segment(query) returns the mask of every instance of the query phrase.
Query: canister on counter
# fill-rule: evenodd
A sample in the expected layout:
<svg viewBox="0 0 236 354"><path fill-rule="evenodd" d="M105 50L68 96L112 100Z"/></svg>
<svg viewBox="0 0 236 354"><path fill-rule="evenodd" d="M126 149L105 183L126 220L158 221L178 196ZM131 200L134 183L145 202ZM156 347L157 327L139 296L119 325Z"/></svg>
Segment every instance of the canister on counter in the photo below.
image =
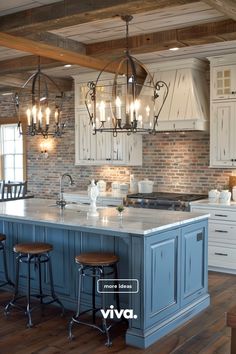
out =
<svg viewBox="0 0 236 354"><path fill-rule="evenodd" d="M236 187L235 185L232 189L232 200L235 201L236 201Z"/></svg>
<svg viewBox="0 0 236 354"><path fill-rule="evenodd" d="M232 189L235 185L236 187L236 175L231 175L233 176L229 176L229 189L232 193Z"/></svg>

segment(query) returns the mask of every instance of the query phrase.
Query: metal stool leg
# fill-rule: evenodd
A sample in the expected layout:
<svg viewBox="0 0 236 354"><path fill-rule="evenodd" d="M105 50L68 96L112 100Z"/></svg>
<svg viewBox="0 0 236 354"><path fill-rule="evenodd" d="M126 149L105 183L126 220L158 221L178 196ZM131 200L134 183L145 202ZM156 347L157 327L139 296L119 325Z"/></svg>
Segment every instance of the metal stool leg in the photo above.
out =
<svg viewBox="0 0 236 354"><path fill-rule="evenodd" d="M6 282L3 284L1 285L3 285L10 284L8 285L14 286L13 282L9 279L7 266L6 255L5 245L2 241L1 243L3 254L3 260L4 270Z"/></svg>
<svg viewBox="0 0 236 354"><path fill-rule="evenodd" d="M20 260L22 256L20 253L16 258L16 268L15 285L14 292L12 300L6 305L4 311L5 315L8 315L9 313L10 307L14 306L14 302L15 302L18 296L19 278L19 274Z"/></svg>
<svg viewBox="0 0 236 354"><path fill-rule="evenodd" d="M37 256L38 265L39 281L39 291L40 303L42 306L43 302L43 298L42 283L41 267L41 257L39 256Z"/></svg>
<svg viewBox="0 0 236 354"><path fill-rule="evenodd" d="M93 271L92 286L92 300L93 312L92 310L93 314L93 323L95 323L95 317L96 309L95 304L96 306L95 301L95 285L96 279L95 277L96 273L96 269L97 268L93 267Z"/></svg>
<svg viewBox="0 0 236 354"><path fill-rule="evenodd" d="M76 315L72 317L71 321L69 323L69 338L71 341L74 337L72 333L72 328L74 323L79 316L80 314L80 308L81 294L82 280L83 270L83 266L80 266L78 270L78 287L77 310Z"/></svg>
<svg viewBox="0 0 236 354"><path fill-rule="evenodd" d="M56 295L54 289L53 277L52 273L52 269L51 260L49 254L47 254L48 258L48 263L49 275L51 291L51 295L54 301L58 303L61 307L62 311L62 315L64 315L65 310L63 305Z"/></svg>
<svg viewBox="0 0 236 354"><path fill-rule="evenodd" d="M109 347L112 345L112 342L110 338L109 330L111 326L107 326L107 323L105 318L102 319L103 325L103 329L104 333L106 333L107 340L105 344L108 348ZM105 296L106 295L103 291L102 296L102 307L105 311L106 307ZM100 275L101 279L104 279L104 267L102 266L103 267L99 267L100 273Z"/></svg>
<svg viewBox="0 0 236 354"><path fill-rule="evenodd" d="M115 294L116 301L116 305L119 312L120 310L120 303L119 294L117 291ZM117 264L115 264L113 265L114 273L114 278L117 279L118 279L118 275ZM117 287L117 289L119 289L118 286L119 286L118 281L119 280L115 280L115 283Z"/></svg>
<svg viewBox="0 0 236 354"><path fill-rule="evenodd" d="M31 278L31 260L35 257L28 254L27 259L27 302L26 313L28 317L28 322L27 326L30 327L34 326L33 325L31 315Z"/></svg>

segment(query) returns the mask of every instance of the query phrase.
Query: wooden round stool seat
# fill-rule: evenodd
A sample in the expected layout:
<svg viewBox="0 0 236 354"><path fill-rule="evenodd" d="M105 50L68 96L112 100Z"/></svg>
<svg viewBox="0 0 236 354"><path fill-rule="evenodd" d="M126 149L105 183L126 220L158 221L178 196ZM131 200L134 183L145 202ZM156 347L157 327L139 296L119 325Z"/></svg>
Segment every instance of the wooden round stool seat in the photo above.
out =
<svg viewBox="0 0 236 354"><path fill-rule="evenodd" d="M0 233L0 242L6 240L6 236L4 234Z"/></svg>
<svg viewBox="0 0 236 354"><path fill-rule="evenodd" d="M32 254L32 255L37 254L46 253L52 251L53 247L51 244L45 243L24 243L20 244L16 244L13 249L15 253Z"/></svg>
<svg viewBox="0 0 236 354"><path fill-rule="evenodd" d="M83 253L75 257L76 264L77 263L79 263L83 265L94 266L105 266L113 264L118 262L119 261L119 257L111 253L103 253L93 252L91 253Z"/></svg>

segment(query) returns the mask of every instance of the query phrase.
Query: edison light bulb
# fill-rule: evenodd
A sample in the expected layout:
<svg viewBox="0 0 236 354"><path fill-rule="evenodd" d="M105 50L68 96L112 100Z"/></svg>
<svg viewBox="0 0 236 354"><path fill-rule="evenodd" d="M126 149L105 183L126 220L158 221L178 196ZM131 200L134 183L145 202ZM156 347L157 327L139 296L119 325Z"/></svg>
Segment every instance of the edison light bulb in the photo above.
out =
<svg viewBox="0 0 236 354"><path fill-rule="evenodd" d="M50 115L51 111L49 107L47 107L45 111L46 117L46 125L50 125L49 124Z"/></svg>
<svg viewBox="0 0 236 354"><path fill-rule="evenodd" d="M27 116L28 127L29 126L31 125L31 110L28 108L26 112Z"/></svg>

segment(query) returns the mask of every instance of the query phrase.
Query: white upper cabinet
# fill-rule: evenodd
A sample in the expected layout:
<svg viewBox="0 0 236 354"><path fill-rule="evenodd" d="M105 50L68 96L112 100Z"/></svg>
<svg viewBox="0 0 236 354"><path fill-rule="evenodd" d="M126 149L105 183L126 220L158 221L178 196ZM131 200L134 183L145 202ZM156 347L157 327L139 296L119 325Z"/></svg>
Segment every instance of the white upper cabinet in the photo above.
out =
<svg viewBox="0 0 236 354"><path fill-rule="evenodd" d="M236 98L236 65L228 65L230 66L226 66L214 67L212 70L212 99L216 100L219 99L227 99Z"/></svg>
<svg viewBox="0 0 236 354"><path fill-rule="evenodd" d="M232 99L236 99L236 54L228 54L230 55L225 55L214 57L209 58L211 66L211 99L213 100Z"/></svg>
<svg viewBox="0 0 236 354"><path fill-rule="evenodd" d="M78 165L120 165L124 166L133 165L142 165L142 136L138 134L133 134L129 136L123 133L118 134L117 137L113 137L112 133L108 132L97 133L95 136L93 133L92 127L89 121L89 116L85 104L85 97L88 91L87 82L96 78L96 73L91 74L84 74L74 78L75 80L75 164Z"/></svg>
<svg viewBox="0 0 236 354"><path fill-rule="evenodd" d="M232 167L236 166L236 141L235 137L236 127L236 102L226 101L222 102L217 102L212 104L211 117L210 144L210 162L211 166L218 167Z"/></svg>
<svg viewBox="0 0 236 354"><path fill-rule="evenodd" d="M236 141L235 137L236 127L236 54L231 54L218 57L213 57L209 58L211 66L210 73L211 108L210 123L210 167L235 168L236 166Z"/></svg>

